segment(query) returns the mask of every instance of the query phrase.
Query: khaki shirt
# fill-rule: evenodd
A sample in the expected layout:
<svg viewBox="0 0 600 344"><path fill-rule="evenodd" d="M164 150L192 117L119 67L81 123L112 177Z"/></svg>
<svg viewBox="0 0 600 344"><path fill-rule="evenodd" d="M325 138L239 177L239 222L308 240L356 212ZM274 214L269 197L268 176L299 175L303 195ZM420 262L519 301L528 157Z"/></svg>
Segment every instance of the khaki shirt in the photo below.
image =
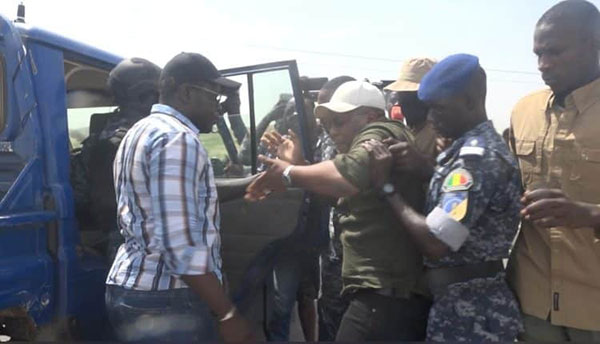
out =
<svg viewBox="0 0 600 344"><path fill-rule="evenodd" d="M413 138L408 129L400 121L382 120L370 124L361 131L354 140L348 153L337 155L333 160L336 168L342 176L360 190L357 195L341 198L336 209L340 214L341 241L343 245L342 279L345 293L365 288L394 288L399 296L409 297L410 293L418 289L417 284L422 268L422 257L408 232L399 221L387 201L379 196L379 191L372 188L370 180L370 157L368 152L362 147L362 143L371 139L382 140L392 137L405 141L412 142ZM395 181L396 187L409 204L416 207L424 195L419 183L415 183L408 175L403 175Z"/></svg>
<svg viewBox="0 0 600 344"><path fill-rule="evenodd" d="M511 149L516 153L520 167L523 186L525 190L543 187L560 188L571 199L600 205L600 78L593 82L576 90L566 97L564 108L556 103L550 90L539 91L522 99L513 110L511 121ZM524 221L508 266L509 280L516 292L523 312L543 319L550 317L552 324L588 330L600 331L600 243L592 228L570 228L558 227L549 229L535 228L531 222Z"/></svg>

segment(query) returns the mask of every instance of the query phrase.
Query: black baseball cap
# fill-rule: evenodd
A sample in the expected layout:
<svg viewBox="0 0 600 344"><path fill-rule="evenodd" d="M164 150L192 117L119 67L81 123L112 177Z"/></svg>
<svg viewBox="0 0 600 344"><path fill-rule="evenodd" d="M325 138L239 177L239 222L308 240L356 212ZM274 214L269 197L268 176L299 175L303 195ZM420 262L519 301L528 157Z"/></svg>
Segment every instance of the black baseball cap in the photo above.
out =
<svg viewBox="0 0 600 344"><path fill-rule="evenodd" d="M161 80L172 76L177 84L189 82L189 83L207 81L217 84L226 89L233 90L238 90L241 84L233 80L222 77L220 73L211 61L202 55L197 53L182 52L171 59L164 67L161 74Z"/></svg>

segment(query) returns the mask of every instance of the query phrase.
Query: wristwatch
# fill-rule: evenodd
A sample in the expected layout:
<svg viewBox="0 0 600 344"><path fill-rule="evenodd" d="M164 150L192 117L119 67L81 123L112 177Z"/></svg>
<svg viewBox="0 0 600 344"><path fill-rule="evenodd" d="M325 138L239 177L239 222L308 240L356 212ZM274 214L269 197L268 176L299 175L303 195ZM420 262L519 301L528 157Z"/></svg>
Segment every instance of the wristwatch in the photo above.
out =
<svg viewBox="0 0 600 344"><path fill-rule="evenodd" d="M295 165L288 165L284 170L282 174L282 178L284 183L286 187L290 187L292 186L292 182L290 174L291 171L294 166Z"/></svg>
<svg viewBox="0 0 600 344"><path fill-rule="evenodd" d="M382 197L387 197L391 196L396 193L396 190L394 184L388 182L388 183L383 184L383 185L380 190L380 193Z"/></svg>
<svg viewBox="0 0 600 344"><path fill-rule="evenodd" d="M231 319L236 315L237 311L236 307L235 306L231 306L233 307L222 317L218 319L218 322L223 322L227 321Z"/></svg>

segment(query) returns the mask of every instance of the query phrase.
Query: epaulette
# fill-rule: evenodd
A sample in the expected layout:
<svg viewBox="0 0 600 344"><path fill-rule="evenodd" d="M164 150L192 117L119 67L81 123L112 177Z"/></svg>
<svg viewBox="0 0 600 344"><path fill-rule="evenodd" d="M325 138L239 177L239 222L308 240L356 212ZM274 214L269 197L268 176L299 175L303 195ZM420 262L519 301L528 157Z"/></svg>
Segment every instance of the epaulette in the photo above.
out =
<svg viewBox="0 0 600 344"><path fill-rule="evenodd" d="M466 139L465 143L463 145L460 149L459 154L460 157L467 156L483 156L486 150L485 143L483 137L478 136L474 136Z"/></svg>

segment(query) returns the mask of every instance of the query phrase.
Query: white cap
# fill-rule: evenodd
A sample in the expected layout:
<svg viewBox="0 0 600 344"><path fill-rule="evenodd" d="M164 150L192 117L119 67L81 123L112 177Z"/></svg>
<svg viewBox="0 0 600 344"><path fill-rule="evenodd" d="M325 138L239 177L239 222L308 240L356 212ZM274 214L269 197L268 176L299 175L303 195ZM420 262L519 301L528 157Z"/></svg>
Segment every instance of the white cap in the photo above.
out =
<svg viewBox="0 0 600 344"><path fill-rule="evenodd" d="M385 100L383 95L379 89L367 82L361 81L348 81L337 88L329 102L318 105L315 109L315 113L316 117L324 117L329 111L337 113L344 113L352 111L360 107L369 107L379 109L385 111Z"/></svg>

